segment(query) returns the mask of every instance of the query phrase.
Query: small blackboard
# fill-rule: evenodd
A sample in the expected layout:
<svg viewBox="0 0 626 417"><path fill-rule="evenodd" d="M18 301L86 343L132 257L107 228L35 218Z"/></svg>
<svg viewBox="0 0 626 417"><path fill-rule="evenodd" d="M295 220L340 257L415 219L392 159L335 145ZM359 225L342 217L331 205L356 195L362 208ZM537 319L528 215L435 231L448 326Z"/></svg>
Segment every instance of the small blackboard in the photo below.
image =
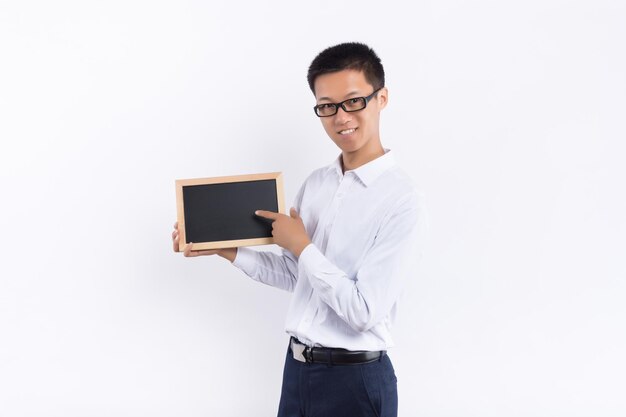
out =
<svg viewBox="0 0 626 417"><path fill-rule="evenodd" d="M265 210L284 213L282 173L259 174L178 180L176 182L177 213L180 239L178 251L183 251L186 244L193 241L192 250L224 248L269 244L273 244L272 221L254 215L255 210Z"/></svg>

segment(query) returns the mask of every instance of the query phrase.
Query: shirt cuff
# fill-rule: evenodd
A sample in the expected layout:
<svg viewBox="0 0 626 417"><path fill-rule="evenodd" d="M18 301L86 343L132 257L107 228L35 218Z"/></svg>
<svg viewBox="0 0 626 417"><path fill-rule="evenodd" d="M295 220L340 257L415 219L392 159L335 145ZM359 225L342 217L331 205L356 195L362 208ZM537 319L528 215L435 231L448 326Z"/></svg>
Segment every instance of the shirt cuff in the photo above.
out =
<svg viewBox="0 0 626 417"><path fill-rule="evenodd" d="M310 274L310 273L319 269L321 265L322 265L328 261L315 245L311 243L312 244L307 245L300 255L298 259L298 267L303 269Z"/></svg>
<svg viewBox="0 0 626 417"><path fill-rule="evenodd" d="M345 276L344 272L340 270L326 258L326 256L313 244L309 244L302 252L298 260L299 275L302 274L308 278L309 282L314 289L322 292L322 294L332 291L341 283L341 277Z"/></svg>
<svg viewBox="0 0 626 417"><path fill-rule="evenodd" d="M257 268L257 258L258 254L255 250L245 247L239 247L235 258L232 264L241 270L248 275L252 277L255 273Z"/></svg>

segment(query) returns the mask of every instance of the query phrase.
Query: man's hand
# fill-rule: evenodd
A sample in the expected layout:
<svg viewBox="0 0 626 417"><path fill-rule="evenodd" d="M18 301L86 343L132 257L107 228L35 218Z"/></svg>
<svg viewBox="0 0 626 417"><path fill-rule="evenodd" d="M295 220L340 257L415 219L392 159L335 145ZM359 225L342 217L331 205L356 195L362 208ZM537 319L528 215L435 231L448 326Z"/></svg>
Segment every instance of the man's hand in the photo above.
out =
<svg viewBox="0 0 626 417"><path fill-rule="evenodd" d="M208 256L217 254L217 255L229 260L231 263L235 260L237 253L237 248L214 249L210 250L192 250L192 242L185 244L184 252L184 256L187 257ZM175 222L174 227L174 231L172 232L173 250L178 253L179 241L179 237L178 222Z"/></svg>
<svg viewBox="0 0 626 417"><path fill-rule="evenodd" d="M298 258L304 249L311 242L307 234L302 220L295 209L291 208L289 216L279 213L261 210L257 210L255 214L261 217L273 220L272 226L273 228L272 233L275 243L291 252Z"/></svg>

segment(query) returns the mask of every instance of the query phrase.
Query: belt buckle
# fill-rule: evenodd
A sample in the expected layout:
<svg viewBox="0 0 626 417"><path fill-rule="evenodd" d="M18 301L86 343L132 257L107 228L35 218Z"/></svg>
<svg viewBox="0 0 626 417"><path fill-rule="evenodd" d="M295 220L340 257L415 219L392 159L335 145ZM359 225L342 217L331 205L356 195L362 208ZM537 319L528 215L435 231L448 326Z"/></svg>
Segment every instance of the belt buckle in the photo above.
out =
<svg viewBox="0 0 626 417"><path fill-rule="evenodd" d="M301 362L308 362L307 359L304 354L308 347L306 345L302 345L294 341L292 341L291 347L293 354L294 359L295 359Z"/></svg>

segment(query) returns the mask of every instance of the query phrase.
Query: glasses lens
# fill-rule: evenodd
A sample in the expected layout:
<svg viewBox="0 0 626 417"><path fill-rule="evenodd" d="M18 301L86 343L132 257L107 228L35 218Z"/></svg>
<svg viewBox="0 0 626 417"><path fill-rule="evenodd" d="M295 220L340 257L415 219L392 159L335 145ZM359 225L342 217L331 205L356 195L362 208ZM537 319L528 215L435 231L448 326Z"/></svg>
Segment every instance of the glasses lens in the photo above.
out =
<svg viewBox="0 0 626 417"><path fill-rule="evenodd" d="M357 97L359 98L355 98L347 100L342 104L345 106L346 111L357 111L362 109L366 107L366 102L365 98L361 97Z"/></svg>
<svg viewBox="0 0 626 417"><path fill-rule="evenodd" d="M315 107L317 115L322 117L329 116L330 116L336 113L337 109L336 105L332 104L322 104Z"/></svg>

